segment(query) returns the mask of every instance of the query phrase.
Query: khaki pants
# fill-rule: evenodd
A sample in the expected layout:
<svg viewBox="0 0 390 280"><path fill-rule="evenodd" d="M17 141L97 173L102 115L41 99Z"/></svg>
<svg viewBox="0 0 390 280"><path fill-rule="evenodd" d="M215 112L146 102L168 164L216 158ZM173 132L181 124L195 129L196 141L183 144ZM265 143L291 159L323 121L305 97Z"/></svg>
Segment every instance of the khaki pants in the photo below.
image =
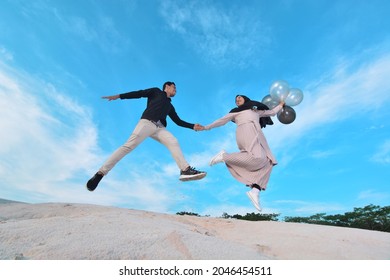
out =
<svg viewBox="0 0 390 280"><path fill-rule="evenodd" d="M155 124L149 120L141 119L138 123L133 132L124 145L117 149L108 159L99 170L99 171L105 175L126 155L134 149L143 141L148 137L150 137L158 141L168 148L177 164L180 170L185 170L189 165L185 159L182 152L178 142L176 138L164 127L159 127Z"/></svg>

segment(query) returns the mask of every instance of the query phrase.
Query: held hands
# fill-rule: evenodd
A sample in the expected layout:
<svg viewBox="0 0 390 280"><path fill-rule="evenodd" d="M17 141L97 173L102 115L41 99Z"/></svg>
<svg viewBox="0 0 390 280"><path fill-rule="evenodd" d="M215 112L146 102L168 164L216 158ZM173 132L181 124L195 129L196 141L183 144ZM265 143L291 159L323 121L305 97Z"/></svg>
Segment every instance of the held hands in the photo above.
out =
<svg viewBox="0 0 390 280"><path fill-rule="evenodd" d="M119 94L117 95L107 96L103 96L102 99L107 99L109 101L115 100L119 98L120 98Z"/></svg>
<svg viewBox="0 0 390 280"><path fill-rule="evenodd" d="M199 124L195 124L193 129L196 131L201 131L205 130L204 126L203 126Z"/></svg>

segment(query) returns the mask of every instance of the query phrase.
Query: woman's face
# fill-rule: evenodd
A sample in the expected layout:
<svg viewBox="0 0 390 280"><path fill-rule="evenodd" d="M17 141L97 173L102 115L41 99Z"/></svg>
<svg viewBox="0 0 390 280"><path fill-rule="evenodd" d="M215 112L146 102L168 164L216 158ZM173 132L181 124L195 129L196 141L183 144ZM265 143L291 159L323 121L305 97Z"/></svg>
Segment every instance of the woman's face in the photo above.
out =
<svg viewBox="0 0 390 280"><path fill-rule="evenodd" d="M237 96L236 99L236 104L238 107L244 104L245 102L244 98L241 96Z"/></svg>

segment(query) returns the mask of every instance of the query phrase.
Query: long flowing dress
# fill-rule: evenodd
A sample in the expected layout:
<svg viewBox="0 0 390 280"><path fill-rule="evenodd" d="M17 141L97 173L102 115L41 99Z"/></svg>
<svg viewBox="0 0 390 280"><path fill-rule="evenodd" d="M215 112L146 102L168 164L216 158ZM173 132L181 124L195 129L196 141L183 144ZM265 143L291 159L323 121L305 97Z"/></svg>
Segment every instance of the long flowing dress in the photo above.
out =
<svg viewBox="0 0 390 280"><path fill-rule="evenodd" d="M224 125L230 121L234 121L237 126L236 131L236 140L239 152L231 153L225 153L223 159L232 176L240 182L246 185L258 184L265 191L273 166L278 163L271 151L267 141L261 129L259 122L259 117L275 116L282 108L281 104L270 110L244 110L240 112L230 113L208 125L204 127L207 130Z"/></svg>

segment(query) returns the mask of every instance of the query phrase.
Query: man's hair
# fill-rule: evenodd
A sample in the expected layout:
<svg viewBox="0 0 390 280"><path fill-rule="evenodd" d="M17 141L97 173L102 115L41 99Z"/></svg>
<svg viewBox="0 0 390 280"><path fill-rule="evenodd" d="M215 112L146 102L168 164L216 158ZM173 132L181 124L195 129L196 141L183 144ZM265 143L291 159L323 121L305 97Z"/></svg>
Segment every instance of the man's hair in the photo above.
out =
<svg viewBox="0 0 390 280"><path fill-rule="evenodd" d="M172 84L175 85L175 83L170 81L168 81L164 83L162 89L163 90L165 90L166 85L167 86L171 86Z"/></svg>

